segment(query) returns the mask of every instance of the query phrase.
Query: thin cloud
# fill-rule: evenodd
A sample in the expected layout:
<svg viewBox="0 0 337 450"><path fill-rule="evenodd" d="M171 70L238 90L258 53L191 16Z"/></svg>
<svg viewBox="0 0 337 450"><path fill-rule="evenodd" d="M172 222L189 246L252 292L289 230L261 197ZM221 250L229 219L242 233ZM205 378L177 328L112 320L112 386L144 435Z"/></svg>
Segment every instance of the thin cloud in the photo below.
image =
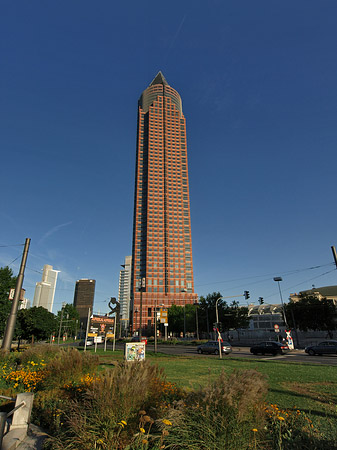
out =
<svg viewBox="0 0 337 450"><path fill-rule="evenodd" d="M54 227L44 234L42 238L39 240L38 245L39 245L43 244L45 240L58 231L62 228L66 226L70 225L74 222L71 221L66 223L58 225Z"/></svg>

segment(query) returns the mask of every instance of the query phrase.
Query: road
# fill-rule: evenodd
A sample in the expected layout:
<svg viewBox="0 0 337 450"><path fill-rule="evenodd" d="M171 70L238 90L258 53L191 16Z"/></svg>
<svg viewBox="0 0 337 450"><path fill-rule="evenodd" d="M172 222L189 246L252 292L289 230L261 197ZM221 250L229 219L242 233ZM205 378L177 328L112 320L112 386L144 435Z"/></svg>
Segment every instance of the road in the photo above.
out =
<svg viewBox="0 0 337 450"><path fill-rule="evenodd" d="M223 358L245 358L253 360L269 360L289 362L296 362L312 364L331 365L337 365L337 355L310 356L303 351L305 350L295 350L291 351L287 354L274 356L270 355L254 355L250 353L249 347L241 347L233 346L233 352L229 355L223 355ZM200 358L218 358L220 356L203 354L199 355L196 350L197 346L171 345L158 345L157 350L161 353L172 355L186 356ZM124 348L124 344L120 343L116 343L116 349L122 350ZM154 351L154 346L152 343L147 346L147 351ZM99 347L103 347L101 344Z"/></svg>

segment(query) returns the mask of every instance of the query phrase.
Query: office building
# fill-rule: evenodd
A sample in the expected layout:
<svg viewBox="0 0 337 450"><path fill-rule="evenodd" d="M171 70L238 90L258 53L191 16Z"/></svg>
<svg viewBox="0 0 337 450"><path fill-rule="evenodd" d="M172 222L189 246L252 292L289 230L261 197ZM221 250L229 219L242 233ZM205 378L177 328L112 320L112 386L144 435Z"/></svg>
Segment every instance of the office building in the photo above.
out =
<svg viewBox="0 0 337 450"><path fill-rule="evenodd" d="M154 308L163 305L167 307L173 304L183 306L187 303L193 303L198 299L194 289L191 232L190 207L185 119L182 109L182 101L177 91L170 86L160 71L150 85L142 94L138 103L138 120L133 234L131 289L131 308L133 331L139 330L140 324L144 330L149 330L153 323Z"/></svg>
<svg viewBox="0 0 337 450"><path fill-rule="evenodd" d="M80 317L80 327L82 332L86 330L87 323L88 319L89 307L90 309L90 317L93 313L93 309L95 289L95 280L89 279L81 279L76 281L74 297L74 306L78 312Z"/></svg>
<svg viewBox="0 0 337 450"><path fill-rule="evenodd" d="M119 285L118 300L120 304L120 312L121 330L123 335L127 334L128 326L129 328L130 310L130 305L131 283L131 268L132 256L125 256L125 263L121 266L124 268L120 271L119 280Z"/></svg>
<svg viewBox="0 0 337 450"><path fill-rule="evenodd" d="M49 265L44 265L42 277L42 281L36 283L36 285L33 302L33 306L39 307L43 307L50 312L52 312L56 286L59 271L53 269L53 266Z"/></svg>

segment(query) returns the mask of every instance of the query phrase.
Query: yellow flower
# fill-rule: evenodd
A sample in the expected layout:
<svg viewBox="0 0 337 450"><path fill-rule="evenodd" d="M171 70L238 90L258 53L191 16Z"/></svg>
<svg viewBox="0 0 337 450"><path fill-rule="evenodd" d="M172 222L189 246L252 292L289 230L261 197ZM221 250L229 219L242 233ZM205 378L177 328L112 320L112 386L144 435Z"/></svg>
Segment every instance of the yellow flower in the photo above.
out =
<svg viewBox="0 0 337 450"><path fill-rule="evenodd" d="M257 432L259 431L255 428L253 428L252 430L253 432Z"/></svg>
<svg viewBox="0 0 337 450"><path fill-rule="evenodd" d="M166 425L172 426L171 425L173 424L167 419L163 419L162 422Z"/></svg>
<svg viewBox="0 0 337 450"><path fill-rule="evenodd" d="M144 428L140 428L141 433L145 433L145 429Z"/></svg>
<svg viewBox="0 0 337 450"><path fill-rule="evenodd" d="M143 444L147 444L149 442L145 439L143 439L142 442Z"/></svg>
<svg viewBox="0 0 337 450"><path fill-rule="evenodd" d="M127 422L123 420L120 422L124 425L127 425Z"/></svg>
<svg viewBox="0 0 337 450"><path fill-rule="evenodd" d="M282 421L286 420L281 416L276 417L281 421Z"/></svg>

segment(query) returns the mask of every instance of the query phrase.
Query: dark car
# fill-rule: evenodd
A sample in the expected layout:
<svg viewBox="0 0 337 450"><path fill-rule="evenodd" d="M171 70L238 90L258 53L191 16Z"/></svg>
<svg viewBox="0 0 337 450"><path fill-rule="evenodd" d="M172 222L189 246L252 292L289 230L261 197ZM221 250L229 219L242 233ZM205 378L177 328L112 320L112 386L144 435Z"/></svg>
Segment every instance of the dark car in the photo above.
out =
<svg viewBox="0 0 337 450"><path fill-rule="evenodd" d="M278 354L283 354L289 350L289 348L287 344L281 343L274 341L265 341L259 343L255 345L250 348L250 352L256 355L256 354L261 353L262 355L267 354L277 355Z"/></svg>
<svg viewBox="0 0 337 450"><path fill-rule="evenodd" d="M307 346L305 349L305 352L312 356L318 354L318 355L327 354L337 354L337 341L335 340L327 340L329 341L324 341L318 344L314 345Z"/></svg>
<svg viewBox="0 0 337 450"><path fill-rule="evenodd" d="M209 341L203 344L202 344L197 347L197 352L200 354L204 353L208 353L210 354L212 353L218 355L219 353L219 345L218 341ZM227 354L231 353L232 352L232 348L230 344L230 343L224 341L222 342L221 343L221 349L222 353Z"/></svg>

